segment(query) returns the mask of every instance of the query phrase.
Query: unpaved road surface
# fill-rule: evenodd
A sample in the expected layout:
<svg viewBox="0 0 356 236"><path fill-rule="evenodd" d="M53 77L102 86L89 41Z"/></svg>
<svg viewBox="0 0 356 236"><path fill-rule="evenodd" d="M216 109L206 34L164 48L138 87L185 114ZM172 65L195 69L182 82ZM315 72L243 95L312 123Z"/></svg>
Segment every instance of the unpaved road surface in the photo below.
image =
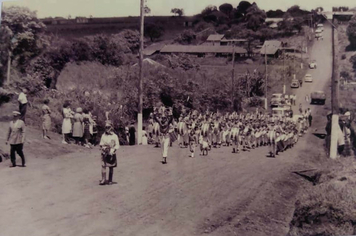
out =
<svg viewBox="0 0 356 236"><path fill-rule="evenodd" d="M151 146L123 147L118 151L118 166L115 170L114 178L115 184L111 186L99 186L100 174L100 153L98 149L91 150L60 144L60 137L53 135L53 140L45 141L40 140L40 132L30 128L25 149L25 153L28 161L26 168L8 168L9 161L0 164L0 236L63 236L127 236L146 236L241 235L250 236L269 235L285 235L288 231L288 223L292 217L296 198L299 188L305 181L291 172L316 166L312 160L318 159L323 151L323 141L312 134L312 129L298 142L297 146L273 158L266 157L268 149L264 147L238 154L232 154L230 148L213 149L207 157L190 158L187 149L179 149L176 144L170 151L167 165L161 165L161 150ZM312 58L318 60L318 69L312 72L315 82L297 90L298 103L304 100L304 95L314 88L322 88L326 86L331 74L331 45L330 28L325 25L324 41L316 42L312 52ZM314 120L325 123L325 118L319 116L324 110L322 106L313 106ZM5 132L0 132L0 148L4 149ZM6 131L7 123L0 123L0 131Z"/></svg>

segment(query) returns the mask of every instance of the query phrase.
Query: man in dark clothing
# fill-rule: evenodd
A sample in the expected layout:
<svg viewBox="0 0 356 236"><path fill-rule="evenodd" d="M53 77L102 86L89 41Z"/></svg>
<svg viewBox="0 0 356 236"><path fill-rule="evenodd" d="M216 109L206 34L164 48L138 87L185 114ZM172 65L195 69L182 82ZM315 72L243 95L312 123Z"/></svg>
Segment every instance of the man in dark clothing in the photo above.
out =
<svg viewBox="0 0 356 236"><path fill-rule="evenodd" d="M135 131L134 123L132 123L129 129L129 145L135 145L136 140L135 135L136 129Z"/></svg>
<svg viewBox="0 0 356 236"><path fill-rule="evenodd" d="M309 123L309 127L311 127L312 123L312 116L309 112L308 119Z"/></svg>

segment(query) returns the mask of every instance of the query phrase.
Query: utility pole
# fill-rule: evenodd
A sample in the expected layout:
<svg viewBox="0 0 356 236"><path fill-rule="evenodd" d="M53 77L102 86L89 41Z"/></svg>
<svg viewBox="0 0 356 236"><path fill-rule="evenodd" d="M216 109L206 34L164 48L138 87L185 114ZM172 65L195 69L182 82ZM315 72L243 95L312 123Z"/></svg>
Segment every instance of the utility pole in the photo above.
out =
<svg viewBox="0 0 356 236"><path fill-rule="evenodd" d="M336 159L338 155L337 147L338 147L337 141L338 137L338 132L340 128L339 125L339 115L338 100L339 102L338 95L338 76L335 70L335 26L333 22L331 23L332 27L332 68L331 89L331 93L332 99L331 103L332 107L332 123L331 135L330 150L329 154L331 159ZM334 17L333 15L332 21L333 21L334 21Z"/></svg>
<svg viewBox="0 0 356 236"><path fill-rule="evenodd" d="M144 0L141 0L140 9L140 41L139 62L139 85L138 92L139 96L138 113L138 138L137 140L138 144L142 144L142 133L143 119L142 115L143 107L143 54L144 44L143 46L144 40Z"/></svg>
<svg viewBox="0 0 356 236"><path fill-rule="evenodd" d="M286 85L285 70L285 51L283 51L283 82L284 80L283 89L283 94L287 93L286 92Z"/></svg>
<svg viewBox="0 0 356 236"><path fill-rule="evenodd" d="M234 106L235 90L235 80L234 82L235 78L234 79L235 75L235 67L234 69L235 63L235 44L233 44L232 62L232 93L231 97L232 105L232 111L234 111Z"/></svg>
<svg viewBox="0 0 356 236"><path fill-rule="evenodd" d="M265 109L267 112L268 108L268 103L267 96L268 98L267 91L267 77L268 79L267 70L267 52L266 47L267 49L267 44L265 44Z"/></svg>
<svg viewBox="0 0 356 236"><path fill-rule="evenodd" d="M7 73L7 79L6 84L8 85L10 84L10 80L11 64L11 59L12 53L10 49L8 51L8 58Z"/></svg>

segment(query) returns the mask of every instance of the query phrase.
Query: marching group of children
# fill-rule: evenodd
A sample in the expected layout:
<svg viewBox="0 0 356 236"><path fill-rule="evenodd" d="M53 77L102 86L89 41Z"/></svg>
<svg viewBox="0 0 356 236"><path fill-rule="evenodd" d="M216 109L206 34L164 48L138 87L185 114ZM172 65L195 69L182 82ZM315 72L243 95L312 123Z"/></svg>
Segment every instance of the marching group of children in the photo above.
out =
<svg viewBox="0 0 356 236"><path fill-rule="evenodd" d="M200 147L200 155L207 155L212 148L231 147L233 153L238 153L241 151L248 151L263 146L270 146L269 155L273 157L289 148L293 147L298 140L307 130L311 125L312 118L310 108L300 114L297 118L277 116L277 117L260 112L252 113L227 113L223 115L215 113L198 114L196 111L181 115L177 121L174 120L171 111L155 111L149 124L148 134L154 141L157 147L162 143L163 151L163 163L167 162L168 148L177 138L180 148L189 147L191 157L194 157L195 153L196 147ZM164 130L160 129L164 120Z"/></svg>

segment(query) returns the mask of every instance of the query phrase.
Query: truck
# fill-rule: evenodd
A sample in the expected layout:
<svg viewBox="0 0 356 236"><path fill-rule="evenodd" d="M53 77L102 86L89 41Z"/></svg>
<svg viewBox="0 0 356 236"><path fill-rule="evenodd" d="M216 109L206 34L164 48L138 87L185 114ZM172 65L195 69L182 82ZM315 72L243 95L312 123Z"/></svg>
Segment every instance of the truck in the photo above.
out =
<svg viewBox="0 0 356 236"><path fill-rule="evenodd" d="M324 105L326 100L326 95L324 91L316 91L312 92L310 97L311 99L311 104L320 104Z"/></svg>

